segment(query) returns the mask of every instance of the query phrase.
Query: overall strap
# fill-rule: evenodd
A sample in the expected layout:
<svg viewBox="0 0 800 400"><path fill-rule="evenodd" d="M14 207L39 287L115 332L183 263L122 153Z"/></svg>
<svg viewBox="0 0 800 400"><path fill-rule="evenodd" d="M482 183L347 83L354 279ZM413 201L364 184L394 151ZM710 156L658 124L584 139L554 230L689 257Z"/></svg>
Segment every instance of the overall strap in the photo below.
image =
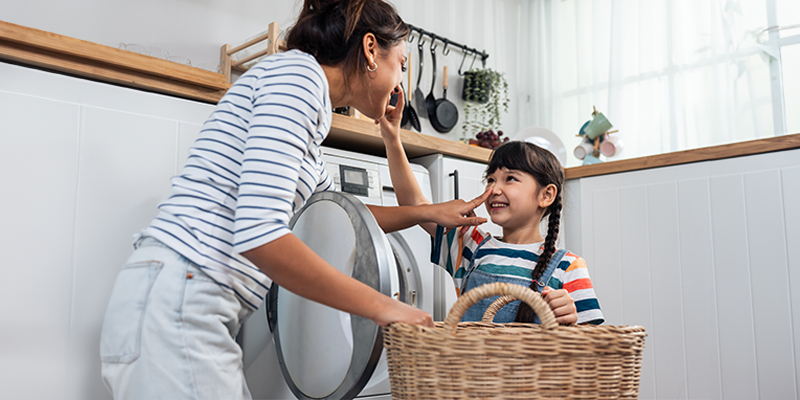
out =
<svg viewBox="0 0 800 400"><path fill-rule="evenodd" d="M534 281L536 284L536 289L538 293L542 293L543 288L548 284L551 277L559 263L566 253L566 250L560 249L554 253L549 261L547 266L545 270L539 278L539 279ZM534 324L541 324L541 321L538 315L534 315Z"/></svg>
<svg viewBox="0 0 800 400"><path fill-rule="evenodd" d="M477 257L478 252L481 247L491 239L491 234L487 232L487 236L481 241L475 249L472 255L469 266L465 272L462 281L461 289L461 293L463 294L470 274L475 268L475 260Z"/></svg>
<svg viewBox="0 0 800 400"><path fill-rule="evenodd" d="M561 260L565 255L567 251L563 249L558 249L553 255L549 261L547 266L545 270L539 278L535 281L537 285L537 292L541 293L544 287L548 284L551 277Z"/></svg>

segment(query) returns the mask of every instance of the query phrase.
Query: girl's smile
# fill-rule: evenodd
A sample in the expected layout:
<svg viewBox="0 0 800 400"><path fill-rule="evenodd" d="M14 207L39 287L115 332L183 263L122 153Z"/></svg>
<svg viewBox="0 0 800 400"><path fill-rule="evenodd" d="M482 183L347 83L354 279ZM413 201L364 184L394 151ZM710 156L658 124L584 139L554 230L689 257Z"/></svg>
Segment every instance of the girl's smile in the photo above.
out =
<svg viewBox="0 0 800 400"><path fill-rule="evenodd" d="M518 170L513 170L503 167L486 176L487 189L492 192L485 204L486 209L494 223L502 227L504 238L514 238L524 243L532 243L541 241L541 235L538 230L539 223L545 210L540 207L538 199L540 189L535 179L531 174Z"/></svg>

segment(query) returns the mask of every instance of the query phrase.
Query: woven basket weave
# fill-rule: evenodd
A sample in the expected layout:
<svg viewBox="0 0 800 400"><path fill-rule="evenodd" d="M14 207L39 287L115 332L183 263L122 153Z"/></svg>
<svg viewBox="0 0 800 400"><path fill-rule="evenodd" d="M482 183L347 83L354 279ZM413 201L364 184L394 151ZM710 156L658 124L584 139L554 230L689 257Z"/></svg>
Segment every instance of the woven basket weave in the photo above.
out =
<svg viewBox="0 0 800 400"><path fill-rule="evenodd" d="M435 329L402 323L393 323L384 329L384 343L387 353L393 399L636 399L638 395L645 330L638 326L559 326L550 308L539 294L523 286L501 283L494 283L472 289L460 297L443 323L437 321ZM542 321L542 325L522 323L496 324L489 322L500 307L515 299L520 299L530 305ZM501 295L487 310L483 322L458 322L467 310L482 298Z"/></svg>

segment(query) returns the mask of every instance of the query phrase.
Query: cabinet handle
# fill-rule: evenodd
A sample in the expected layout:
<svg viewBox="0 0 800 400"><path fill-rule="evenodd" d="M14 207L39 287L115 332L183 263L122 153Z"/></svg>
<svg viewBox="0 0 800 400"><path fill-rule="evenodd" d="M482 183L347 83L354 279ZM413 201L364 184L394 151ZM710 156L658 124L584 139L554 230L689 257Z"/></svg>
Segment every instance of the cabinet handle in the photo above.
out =
<svg viewBox="0 0 800 400"><path fill-rule="evenodd" d="M457 169L456 169L451 173L450 172L449 176L454 177L454 196L455 200L460 198L459 193L459 173Z"/></svg>

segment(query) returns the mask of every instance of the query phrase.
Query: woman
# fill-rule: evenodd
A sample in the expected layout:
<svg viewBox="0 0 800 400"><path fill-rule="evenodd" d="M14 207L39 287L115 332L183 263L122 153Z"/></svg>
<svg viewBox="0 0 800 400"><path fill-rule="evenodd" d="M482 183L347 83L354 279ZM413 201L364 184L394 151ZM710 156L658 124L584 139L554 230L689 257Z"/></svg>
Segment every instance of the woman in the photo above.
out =
<svg viewBox="0 0 800 400"><path fill-rule="evenodd" d="M405 42L409 31L392 6L381 0L307 1L287 38L288 52L267 57L242 76L223 97L203 128L180 175L173 178L171 196L159 206L159 213L135 244L135 250L118 277L106 313L101 340L102 374L115 399L196 398L230 399L250 397L242 369L241 350L234 340L240 323L263 301L271 280L292 292L343 311L369 318L382 326L395 321L432 326L431 315L383 295L333 268L295 237L287 226L292 216L313 193L334 188L320 158L320 145L330 130L332 108L350 106L379 121L382 131L397 133L403 109L389 106L392 93L403 95L399 89L405 57ZM369 207L385 231L401 229L422 222L434 222L448 227L485 222L469 213L482 202L481 198L469 203L461 201L410 208ZM251 261L257 268L237 258L237 252Z"/></svg>

